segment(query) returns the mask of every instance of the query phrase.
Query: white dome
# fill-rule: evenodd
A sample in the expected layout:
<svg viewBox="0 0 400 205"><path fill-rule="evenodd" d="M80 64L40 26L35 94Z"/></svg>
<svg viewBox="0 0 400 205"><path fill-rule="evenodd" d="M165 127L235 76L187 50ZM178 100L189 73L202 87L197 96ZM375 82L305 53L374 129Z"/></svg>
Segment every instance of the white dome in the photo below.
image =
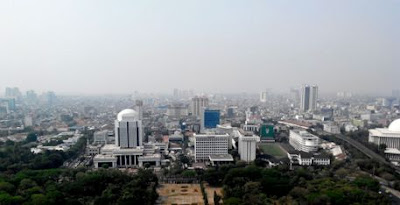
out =
<svg viewBox="0 0 400 205"><path fill-rule="evenodd" d="M391 132L392 131L400 132L400 119L396 119L398 120L394 120L389 126L388 128Z"/></svg>
<svg viewBox="0 0 400 205"><path fill-rule="evenodd" d="M131 109L124 109L126 110L122 110L117 116L117 120L120 121L124 120L122 119L128 119L126 118L133 119L138 119L138 114L135 110Z"/></svg>

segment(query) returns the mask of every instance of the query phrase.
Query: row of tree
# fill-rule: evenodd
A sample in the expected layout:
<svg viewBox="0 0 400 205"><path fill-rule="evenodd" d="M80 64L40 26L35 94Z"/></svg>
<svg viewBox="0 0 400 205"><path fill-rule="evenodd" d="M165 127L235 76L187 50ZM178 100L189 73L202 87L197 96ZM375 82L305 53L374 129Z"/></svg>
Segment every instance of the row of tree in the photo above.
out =
<svg viewBox="0 0 400 205"><path fill-rule="evenodd" d="M355 172L346 172L345 176L341 175L345 169L342 165L338 166L334 166L330 169L326 168L320 168L316 169L312 168L302 169L291 171L282 166L277 168L268 169L259 167L252 165L239 167L234 165L228 166L223 166L213 169L208 170L203 174L203 179L213 186L223 186L224 192L224 196L223 200L224 204L270 204L274 203L289 204L352 204L356 203L363 204L389 204L388 196L379 193L380 186L378 181L364 174Z"/></svg>
<svg viewBox="0 0 400 205"><path fill-rule="evenodd" d="M97 171L87 171L83 169L72 170L66 169L48 169L46 170L32 170L22 171L14 175L4 175L0 177L0 204L133 204L154 204L158 197L156 190L158 183L157 178L152 172L144 170L140 170L134 175L116 170L111 170L101 169Z"/></svg>

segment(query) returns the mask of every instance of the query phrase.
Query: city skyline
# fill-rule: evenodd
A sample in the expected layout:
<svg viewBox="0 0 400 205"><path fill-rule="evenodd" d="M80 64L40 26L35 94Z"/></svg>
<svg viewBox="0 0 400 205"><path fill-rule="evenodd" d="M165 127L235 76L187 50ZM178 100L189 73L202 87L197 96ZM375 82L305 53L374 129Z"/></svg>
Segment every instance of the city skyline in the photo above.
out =
<svg viewBox="0 0 400 205"><path fill-rule="evenodd" d="M268 87L274 92L285 92L292 87L298 87L304 84L317 84L323 92L349 91L356 93L390 95L392 89L400 89L400 82L396 79L400 74L400 39L400 28L398 24L400 3L396 1L374 2L370 1L332 2L309 1L303 2L247 2L233 1L209 2L205 1L172 3L148 1L138 2L123 1L116 3L103 1L33 2L26 1L16 2L5 1L0 3L0 65L3 77L0 86L0 91L7 87L18 87L22 90L52 91L68 94L127 94L135 91L171 93L173 88L181 87L207 92L225 93L240 92L258 93Z"/></svg>

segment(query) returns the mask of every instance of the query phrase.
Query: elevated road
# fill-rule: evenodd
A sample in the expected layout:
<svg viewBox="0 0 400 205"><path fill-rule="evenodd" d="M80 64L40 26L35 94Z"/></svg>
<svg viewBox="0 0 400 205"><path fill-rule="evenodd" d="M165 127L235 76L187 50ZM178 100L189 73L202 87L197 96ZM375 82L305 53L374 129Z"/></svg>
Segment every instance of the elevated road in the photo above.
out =
<svg viewBox="0 0 400 205"><path fill-rule="evenodd" d="M371 150L359 142L349 137L339 134L333 134L322 131L317 131L318 135L327 135L332 136L336 138L346 142L364 154L368 157L393 168L399 173L400 173L400 169L389 162L388 161L387 162L385 158Z"/></svg>

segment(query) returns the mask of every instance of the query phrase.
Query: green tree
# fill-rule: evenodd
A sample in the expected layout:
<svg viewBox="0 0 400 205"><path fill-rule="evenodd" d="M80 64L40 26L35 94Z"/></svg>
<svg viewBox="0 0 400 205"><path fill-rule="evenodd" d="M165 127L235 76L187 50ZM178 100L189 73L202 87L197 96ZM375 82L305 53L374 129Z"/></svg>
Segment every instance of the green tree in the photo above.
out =
<svg viewBox="0 0 400 205"><path fill-rule="evenodd" d="M214 198L214 203L215 205L219 205L221 200L221 196L220 196L215 192L217 191L214 191L214 195L213 200Z"/></svg>

